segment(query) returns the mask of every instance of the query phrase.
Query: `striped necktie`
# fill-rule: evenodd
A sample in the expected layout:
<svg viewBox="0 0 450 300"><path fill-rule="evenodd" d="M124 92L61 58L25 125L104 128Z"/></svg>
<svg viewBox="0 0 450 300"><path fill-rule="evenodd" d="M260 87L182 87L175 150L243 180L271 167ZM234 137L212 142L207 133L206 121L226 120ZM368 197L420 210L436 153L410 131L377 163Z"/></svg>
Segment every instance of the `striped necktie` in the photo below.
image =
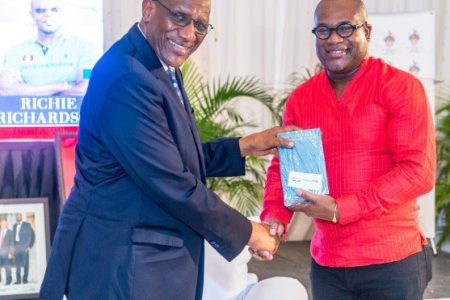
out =
<svg viewBox="0 0 450 300"><path fill-rule="evenodd" d="M171 81L172 85L175 89L182 105L184 106L184 103L182 94L176 78L175 68L171 67L168 67L167 73L168 73L169 80Z"/></svg>

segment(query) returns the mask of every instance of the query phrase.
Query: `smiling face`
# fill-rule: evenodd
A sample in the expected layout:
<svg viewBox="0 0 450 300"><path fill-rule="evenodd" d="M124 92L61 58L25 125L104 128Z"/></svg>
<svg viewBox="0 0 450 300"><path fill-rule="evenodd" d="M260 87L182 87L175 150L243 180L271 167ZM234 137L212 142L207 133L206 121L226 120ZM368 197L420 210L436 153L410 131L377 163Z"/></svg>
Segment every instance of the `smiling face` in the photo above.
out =
<svg viewBox="0 0 450 300"><path fill-rule="evenodd" d="M205 37L205 35L197 34L194 28L193 21L184 27L173 23L169 17L169 10L175 13L182 13L189 16L193 19L202 21L207 24L209 22L210 6L210 0L160 0L163 5L154 0L144 0L142 5L143 9L143 17L140 26L151 46L162 61L169 66L176 67L180 67L187 59L199 46Z"/></svg>
<svg viewBox="0 0 450 300"><path fill-rule="evenodd" d="M352 77L360 65L362 60L368 55L368 42L370 37L371 25L366 25L354 31L350 37L342 38L333 31L329 39L323 40L316 38L316 52L319 59L330 77L337 76L347 76ZM349 23L353 25L358 25L367 21L367 14L365 8L360 0L322 0L317 6L315 14L315 26L322 25L330 28L334 28L343 23Z"/></svg>
<svg viewBox="0 0 450 300"><path fill-rule="evenodd" d="M62 7L63 5L61 0L31 0L31 9L30 14L35 22L40 33L47 34L45 35L53 34L60 29L63 20L62 11Z"/></svg>

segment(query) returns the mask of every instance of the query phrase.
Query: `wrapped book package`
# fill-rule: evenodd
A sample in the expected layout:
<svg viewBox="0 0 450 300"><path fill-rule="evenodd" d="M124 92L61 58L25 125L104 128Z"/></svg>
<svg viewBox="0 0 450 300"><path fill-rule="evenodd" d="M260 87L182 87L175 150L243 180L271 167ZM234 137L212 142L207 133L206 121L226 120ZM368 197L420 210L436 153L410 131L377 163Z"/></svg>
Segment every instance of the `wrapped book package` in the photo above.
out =
<svg viewBox="0 0 450 300"><path fill-rule="evenodd" d="M287 138L294 142L294 148L279 148L280 171L281 175L285 206L289 207L305 200L296 194L296 189L302 189L317 194L327 194L329 193L325 162L320 129L311 129L280 133L279 137Z"/></svg>

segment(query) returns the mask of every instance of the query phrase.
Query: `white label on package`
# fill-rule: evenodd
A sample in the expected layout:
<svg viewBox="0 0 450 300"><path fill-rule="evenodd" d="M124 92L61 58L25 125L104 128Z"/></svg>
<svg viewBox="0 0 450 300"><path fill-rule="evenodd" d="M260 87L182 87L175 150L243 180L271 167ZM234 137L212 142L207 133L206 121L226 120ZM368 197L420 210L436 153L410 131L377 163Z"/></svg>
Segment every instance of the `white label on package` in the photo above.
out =
<svg viewBox="0 0 450 300"><path fill-rule="evenodd" d="M288 185L289 187L298 188L304 189L310 191L320 191L322 187L322 177L324 177L320 174L307 173L299 172L289 172Z"/></svg>

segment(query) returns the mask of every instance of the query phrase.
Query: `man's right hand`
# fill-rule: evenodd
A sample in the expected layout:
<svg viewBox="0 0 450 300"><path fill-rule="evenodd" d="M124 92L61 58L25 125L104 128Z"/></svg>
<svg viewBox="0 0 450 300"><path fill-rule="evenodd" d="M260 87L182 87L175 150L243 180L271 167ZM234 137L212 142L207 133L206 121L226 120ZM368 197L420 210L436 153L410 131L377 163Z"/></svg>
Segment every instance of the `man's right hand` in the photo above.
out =
<svg viewBox="0 0 450 300"><path fill-rule="evenodd" d="M280 138L277 136L279 133L292 131L299 130L296 126L291 125L283 127L278 126L245 136L239 139L239 145L242 157L250 155L257 156L262 156L270 154L277 154L277 147L284 147L291 148L294 146L294 142L288 139Z"/></svg>
<svg viewBox="0 0 450 300"><path fill-rule="evenodd" d="M284 232L284 225L283 223L276 219L272 219L265 222L269 228L269 232L271 236L277 238L278 242L278 246L279 244L280 238L283 236ZM249 243L249 251L253 257L255 259L264 261L267 260L272 260L274 252L272 252L272 253L267 250L263 250L252 247Z"/></svg>
<svg viewBox="0 0 450 300"><path fill-rule="evenodd" d="M280 241L279 236L275 234L271 234L271 230L270 225L251 221L252 225L252 231L250 239L248 244L250 251L255 258L262 260L269 260L273 259L273 254L277 251ZM259 254L255 256L254 252Z"/></svg>

